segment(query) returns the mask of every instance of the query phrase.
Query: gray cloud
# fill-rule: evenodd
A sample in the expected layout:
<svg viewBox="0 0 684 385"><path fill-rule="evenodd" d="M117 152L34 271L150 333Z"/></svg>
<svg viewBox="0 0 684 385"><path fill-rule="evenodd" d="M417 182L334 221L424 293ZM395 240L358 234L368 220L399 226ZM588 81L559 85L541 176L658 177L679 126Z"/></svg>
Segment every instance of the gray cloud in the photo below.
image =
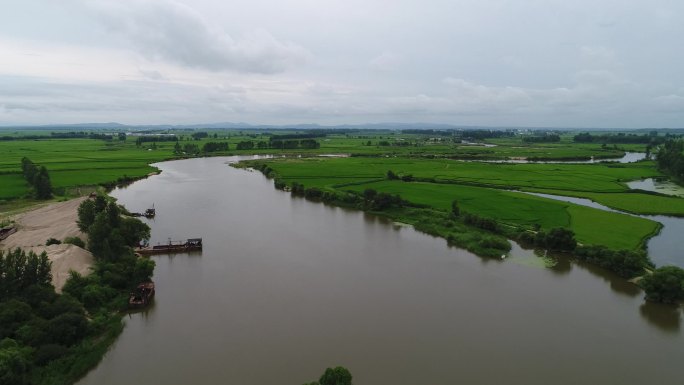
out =
<svg viewBox="0 0 684 385"><path fill-rule="evenodd" d="M232 37L219 27L188 6L175 1L163 0L123 0L114 2L97 0L85 2L112 31L123 37L141 53L147 57L166 60L185 66L215 71L226 70L269 74L281 72L294 65L304 63L309 55L305 49L293 43L277 41L267 30L253 31L237 39Z"/></svg>
<svg viewBox="0 0 684 385"><path fill-rule="evenodd" d="M124 123L188 123L200 121L243 121L279 124L306 122L334 124L388 121L419 121L480 125L625 127L684 126L684 51L678 49L684 32L684 2L671 0L654 2L638 0L576 1L547 0L542 7L531 1L431 0L396 0L391 3L360 0L292 1L251 0L76 0L11 0L0 16L0 124L94 121L120 121Z"/></svg>

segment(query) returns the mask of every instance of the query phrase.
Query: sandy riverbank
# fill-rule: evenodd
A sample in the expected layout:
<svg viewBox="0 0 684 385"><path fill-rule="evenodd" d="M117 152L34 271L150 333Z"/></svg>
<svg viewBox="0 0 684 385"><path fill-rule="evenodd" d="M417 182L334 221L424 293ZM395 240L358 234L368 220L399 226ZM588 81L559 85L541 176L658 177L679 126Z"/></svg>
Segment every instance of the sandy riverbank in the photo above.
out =
<svg viewBox="0 0 684 385"><path fill-rule="evenodd" d="M45 246L47 238L54 238L62 241L68 237L79 237L85 241L86 237L77 227L77 207L87 198L83 197L67 201L50 204L11 217L15 222L19 230L0 243L0 249L5 250L19 247L26 250L31 250L37 253L46 251L52 263L53 284L59 292L69 276L69 271L73 270L83 274L88 274L94 262L94 258L90 252L77 246L64 244Z"/></svg>

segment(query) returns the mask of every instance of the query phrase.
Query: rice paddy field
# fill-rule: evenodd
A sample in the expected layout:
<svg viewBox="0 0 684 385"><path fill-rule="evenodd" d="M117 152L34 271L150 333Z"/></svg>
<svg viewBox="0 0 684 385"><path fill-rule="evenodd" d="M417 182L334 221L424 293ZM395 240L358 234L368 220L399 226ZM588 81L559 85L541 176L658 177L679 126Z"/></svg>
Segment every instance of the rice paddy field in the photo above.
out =
<svg viewBox="0 0 684 385"><path fill-rule="evenodd" d="M512 164L469 162L447 159L422 159L395 157L363 158L346 158L280 159L265 161L280 179L288 183L297 182L309 187L360 193L369 188L382 192L399 195L407 201L445 211L449 210L453 201L457 201L462 210L493 219L502 224L531 229L537 225L544 229L563 227L572 229L580 243L602 245L615 249L639 249L645 241L659 230L659 224L651 220L619 213L605 211L527 194L523 191L588 198L611 207L638 213L684 215L684 199L630 191L625 181L661 175L650 161L626 164ZM401 177L411 176L413 181L386 180L388 169Z"/></svg>
<svg viewBox="0 0 684 385"><path fill-rule="evenodd" d="M684 199L631 191L625 183L632 180L662 176L651 161L624 164L614 163L579 164L507 163L489 163L476 160L535 158L554 159L606 158L623 156L625 151L644 151L643 145L602 145L594 143L573 143L571 134L563 134L559 143L527 143L518 136L502 137L462 143L460 139L386 130L329 132L314 139L320 143L320 148L283 150L257 147L258 142L268 142L271 135L301 134L307 131L229 130L207 130L207 136L198 140L191 138L193 131L175 132L181 145L192 143L200 148L207 142L227 142L230 150L210 155L283 154L300 156L266 161L282 180L328 190L360 192L368 188L399 195L411 202L445 212L449 210L452 201L457 200L464 211L494 219L503 225L532 229L539 225L543 228L564 227L572 229L581 243L606 245L612 248L637 248L659 228L657 223L647 219L603 211L522 193L524 191L587 198L619 210L642 214L684 215ZM149 164L163 160L176 158L173 149L175 142L143 143L137 146L133 135L126 140L78 139L22 139L20 130L10 133L14 140L0 141L0 200L7 205L26 204L29 188L21 175L20 162L24 156L47 168L57 195L65 196L83 194L80 189L110 183L124 177L141 177L157 170ZM385 178L389 169L398 175L412 178L412 182L390 181ZM256 146L249 150L236 150L237 143L251 140ZM348 154L346 158L306 157L320 154ZM50 133L33 131L32 135Z"/></svg>
<svg viewBox="0 0 684 385"><path fill-rule="evenodd" d="M24 197L28 192L28 186L21 173L21 158L28 157L35 163L48 169L53 187L57 190L102 184L115 181L123 176L140 177L156 170L148 164L171 157L171 146L167 150L162 147L157 151L149 151L136 147L134 143L127 143L115 141L108 142L90 139L50 139L48 140L17 140L0 142L0 155L0 199L14 199Z"/></svg>

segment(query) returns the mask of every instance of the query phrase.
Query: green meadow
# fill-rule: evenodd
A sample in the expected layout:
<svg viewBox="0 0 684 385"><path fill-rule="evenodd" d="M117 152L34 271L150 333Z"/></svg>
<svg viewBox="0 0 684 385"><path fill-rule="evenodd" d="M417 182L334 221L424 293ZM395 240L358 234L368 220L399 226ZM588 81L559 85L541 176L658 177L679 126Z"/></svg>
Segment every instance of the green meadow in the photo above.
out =
<svg viewBox="0 0 684 385"><path fill-rule="evenodd" d="M315 138L321 147L314 149L284 149L258 148L257 143L267 144L271 135L287 135L307 133L301 130L206 130L207 136L198 140L191 137L195 131L176 131L180 145L193 144L200 148L207 142L228 142L229 150L208 155L280 154L304 156L264 161L287 183L297 182L309 187L317 187L325 190L362 192L366 188L401 195L405 200L446 213L455 199L464 211L495 220L505 226L523 229L564 227L572 229L581 243L606 245L612 248L637 248L658 229L657 223L645 219L597 210L522 193L516 190L586 198L616 209L643 214L684 215L684 199L630 191L625 182L638 179L662 176L651 160L628 164L608 163L585 164L499 163L476 161L517 158L571 159L620 157L627 151L644 151L641 145L602 145L595 143L573 143L571 133L561 135L561 141L553 143L527 143L518 135L465 142L451 137L383 130L330 132ZM17 205L30 189L20 173L20 160L25 156L48 169L54 189L61 195L79 194L81 188L109 184L123 177L138 178L155 171L151 163L179 157L173 153L175 142L135 143L135 135L123 140L79 139L21 139L21 131L10 133L14 140L0 141L0 199ZM388 181L386 177L388 169L412 182ZM305 156L321 154L352 154L346 158L314 158ZM244 141L254 142L254 149L237 150L237 144ZM29 133L46 135L48 131Z"/></svg>
<svg viewBox="0 0 684 385"><path fill-rule="evenodd" d="M399 157L381 157L375 158L353 157L349 158L315 159L279 159L275 168L285 181L296 181L311 187L336 188L346 185L384 179L388 169L401 176L411 176L420 181L429 181L438 184L456 184L510 190L517 190L586 198L616 209L641 214L684 215L684 199L629 190L625 182L645 178L663 176L651 161L624 164L608 163L582 164L556 164L532 163L522 164L475 162L446 159L422 159Z"/></svg>

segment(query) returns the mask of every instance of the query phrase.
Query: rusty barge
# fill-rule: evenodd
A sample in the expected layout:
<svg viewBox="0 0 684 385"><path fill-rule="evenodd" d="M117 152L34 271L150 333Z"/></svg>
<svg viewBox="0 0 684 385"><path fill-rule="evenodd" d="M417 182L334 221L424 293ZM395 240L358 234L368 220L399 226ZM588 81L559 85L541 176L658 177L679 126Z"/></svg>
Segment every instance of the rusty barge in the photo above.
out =
<svg viewBox="0 0 684 385"><path fill-rule="evenodd" d="M155 285L153 281L140 283L136 288L135 291L131 292L129 298L129 308L140 308L148 306L152 300L155 294Z"/></svg>
<svg viewBox="0 0 684 385"><path fill-rule="evenodd" d="M143 213L140 213L136 212L130 213L130 216L135 217L144 217L150 219L154 218L156 215L156 208L155 210L154 205L153 203L152 208L145 209L147 210Z"/></svg>
<svg viewBox="0 0 684 385"><path fill-rule="evenodd" d="M136 253L143 255L163 254L174 253L182 253L202 250L202 238L191 238L184 241L170 241L166 244L160 244L152 246L145 245L136 249Z"/></svg>

